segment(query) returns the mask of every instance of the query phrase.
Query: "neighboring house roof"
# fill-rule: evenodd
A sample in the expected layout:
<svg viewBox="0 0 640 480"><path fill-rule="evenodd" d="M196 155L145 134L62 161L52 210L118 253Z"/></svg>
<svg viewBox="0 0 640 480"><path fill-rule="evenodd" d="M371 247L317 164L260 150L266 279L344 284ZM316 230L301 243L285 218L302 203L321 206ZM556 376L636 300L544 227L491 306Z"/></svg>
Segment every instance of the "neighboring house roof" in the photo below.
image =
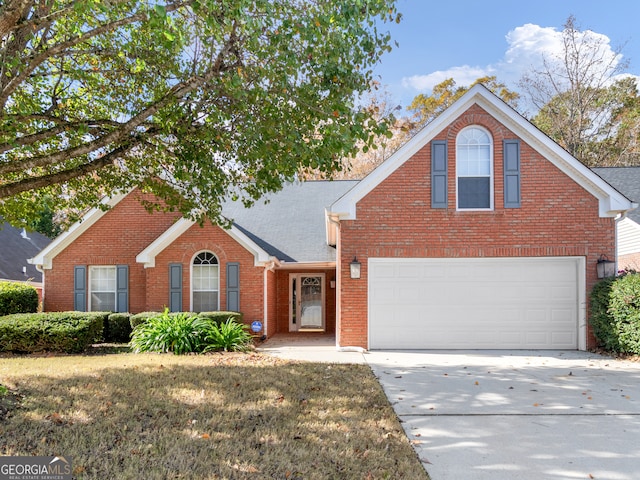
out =
<svg viewBox="0 0 640 480"><path fill-rule="evenodd" d="M322 262L335 262L335 249L325 242L325 208L343 195L357 183L357 181L311 181L286 184L280 192L268 194L249 208L245 208L241 201L227 201L223 206L223 215L233 221L233 226L227 233L254 255L256 264L276 260L280 263L285 262L317 263ZM82 221L75 224L43 250L33 255L30 262L46 269L52 267L52 259L105 214L104 210L98 208L90 210L84 217ZM146 248L136 256L136 260L148 267L153 266L157 255L195 223L191 220L181 219L168 229ZM126 195L122 194L102 202L114 208Z"/></svg>
<svg viewBox="0 0 640 480"><path fill-rule="evenodd" d="M442 131L447 126L473 105L477 104L506 126L554 165L584 188L599 200L600 217L614 217L636 207L628 199L562 148L483 85L477 84L469 90L449 108L421 130L410 140L343 197L332 205L328 213L332 218L355 219L357 203Z"/></svg>
<svg viewBox="0 0 640 480"><path fill-rule="evenodd" d="M599 167L591 169L610 184L617 190L634 202L640 202L640 167ZM627 217L639 224L640 224L640 208L627 212Z"/></svg>
<svg viewBox="0 0 640 480"><path fill-rule="evenodd" d="M34 256L51 242L51 239L37 232L28 232L23 229L13 227L9 224L5 222L0 226L0 279L7 280L42 282L42 274L33 265L29 264L27 260Z"/></svg>

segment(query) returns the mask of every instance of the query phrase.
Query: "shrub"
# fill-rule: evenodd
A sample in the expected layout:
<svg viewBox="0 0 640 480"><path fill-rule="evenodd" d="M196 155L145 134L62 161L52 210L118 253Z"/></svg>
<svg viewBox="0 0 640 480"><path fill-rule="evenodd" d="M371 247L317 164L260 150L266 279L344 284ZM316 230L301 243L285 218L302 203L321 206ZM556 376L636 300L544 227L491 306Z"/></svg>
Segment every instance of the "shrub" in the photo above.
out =
<svg viewBox="0 0 640 480"><path fill-rule="evenodd" d="M617 336L619 352L626 353L640 354L640 275L636 274L629 274L617 278L612 287L610 295L609 312L613 321L613 327Z"/></svg>
<svg viewBox="0 0 640 480"><path fill-rule="evenodd" d="M604 280L595 285L591 295L591 301L590 322L593 328L594 334L603 348L612 352L640 354L640 274L630 273L621 276Z"/></svg>
<svg viewBox="0 0 640 480"><path fill-rule="evenodd" d="M224 323L214 323L205 319L200 318L196 321L203 333L203 343L205 344L204 351L220 350L229 351L244 351L248 350L252 342L252 337L248 332L248 326L237 322L233 318L229 317Z"/></svg>
<svg viewBox="0 0 640 480"><path fill-rule="evenodd" d="M129 342L132 331L131 322L131 315L128 313L113 313L108 316L104 331L104 341L108 343L125 343Z"/></svg>
<svg viewBox="0 0 640 480"><path fill-rule="evenodd" d="M598 341L600 346L609 351L619 351L618 339L612 319L609 313L609 306L611 290L614 283L617 277L610 277L598 282L592 290L590 297L590 313L589 320L595 336Z"/></svg>
<svg viewBox="0 0 640 480"><path fill-rule="evenodd" d="M130 325L133 331L138 325L147 322L150 318L158 316L162 312L141 312L130 317Z"/></svg>
<svg viewBox="0 0 640 480"><path fill-rule="evenodd" d="M0 316L21 313L37 313L39 300L37 290L32 286L27 284L16 282L0 282Z"/></svg>
<svg viewBox="0 0 640 480"><path fill-rule="evenodd" d="M221 324L228 320L230 318L238 323L243 324L243 314L239 312L225 311L213 311L209 312L201 312L196 315L200 318L211 321L212 323Z"/></svg>
<svg viewBox="0 0 640 480"><path fill-rule="evenodd" d="M0 317L0 351L20 353L30 353L46 351L68 353L79 353L85 351L91 344L102 340L105 319L109 314L104 312L56 312L53 313L17 314Z"/></svg>
<svg viewBox="0 0 640 480"><path fill-rule="evenodd" d="M152 316L143 323L138 324L133 331L130 344L134 352L172 352L176 354L182 354L203 351L201 331L195 321L196 317L189 313L170 314L166 308L163 313Z"/></svg>

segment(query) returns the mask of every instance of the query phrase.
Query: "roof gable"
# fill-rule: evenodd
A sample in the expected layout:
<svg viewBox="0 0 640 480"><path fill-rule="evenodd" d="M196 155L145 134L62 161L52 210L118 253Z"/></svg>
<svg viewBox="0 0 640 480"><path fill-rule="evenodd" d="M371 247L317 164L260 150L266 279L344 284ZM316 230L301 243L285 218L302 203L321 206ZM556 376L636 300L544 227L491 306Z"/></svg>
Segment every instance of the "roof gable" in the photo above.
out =
<svg viewBox="0 0 640 480"><path fill-rule="evenodd" d="M516 134L561 171L570 177L599 200L599 213L601 217L614 217L635 207L628 199L562 148L498 97L481 84L477 84L469 90L449 108L427 125L349 192L333 204L328 212L333 218L348 219L356 219L356 204L439 134L449 124L454 121L474 104L478 105Z"/></svg>
<svg viewBox="0 0 640 480"><path fill-rule="evenodd" d="M67 230L53 240L49 245L27 261L30 263L37 266L38 268L51 269L53 258L69 246L77 238L86 231L107 213L109 209L93 208L86 213L80 221L75 223ZM105 199L100 203L107 207L113 207L128 195L128 193L122 193Z"/></svg>
<svg viewBox="0 0 640 480"><path fill-rule="evenodd" d="M146 248L136 256L137 263L143 263L145 268L155 267L155 258L159 254L196 223L192 220L182 218L175 223ZM264 264L276 260L266 252L246 235L237 228L232 226L230 230L225 231L246 249L254 255L255 261L255 265Z"/></svg>

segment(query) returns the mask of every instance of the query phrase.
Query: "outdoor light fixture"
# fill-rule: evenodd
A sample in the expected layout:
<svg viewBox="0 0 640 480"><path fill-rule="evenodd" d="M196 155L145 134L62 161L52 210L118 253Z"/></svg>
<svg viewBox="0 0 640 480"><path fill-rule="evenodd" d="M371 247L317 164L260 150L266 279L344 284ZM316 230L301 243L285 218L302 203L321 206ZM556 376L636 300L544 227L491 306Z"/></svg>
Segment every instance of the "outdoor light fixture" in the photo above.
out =
<svg viewBox="0 0 640 480"><path fill-rule="evenodd" d="M359 279L361 275L361 265L358 261L355 255L353 260L350 264L350 275L352 279Z"/></svg>
<svg viewBox="0 0 640 480"><path fill-rule="evenodd" d="M601 279L609 277L615 276L615 262L608 259L606 255L602 254L597 262L597 275L598 279Z"/></svg>

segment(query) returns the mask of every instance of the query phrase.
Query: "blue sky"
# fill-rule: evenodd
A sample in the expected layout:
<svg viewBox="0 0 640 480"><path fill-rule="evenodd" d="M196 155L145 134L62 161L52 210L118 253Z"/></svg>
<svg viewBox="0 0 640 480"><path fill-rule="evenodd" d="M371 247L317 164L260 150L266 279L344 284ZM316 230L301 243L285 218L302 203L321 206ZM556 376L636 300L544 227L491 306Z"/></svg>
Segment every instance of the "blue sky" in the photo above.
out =
<svg viewBox="0 0 640 480"><path fill-rule="evenodd" d="M385 55L375 71L382 84L386 86L394 101L406 107L418 93L429 93L432 86L445 78L453 77L459 85L467 85L478 77L489 74L495 75L511 89L517 90L517 82L523 72L539 59L543 50L549 53L557 44L558 35L569 15L573 14L582 30L590 30L607 38L613 50L621 46L624 59L630 62L627 72L640 76L640 0L447 0L443 1L423 0L397 0L398 10L403 13L403 21L398 25L385 25L399 46Z"/></svg>

